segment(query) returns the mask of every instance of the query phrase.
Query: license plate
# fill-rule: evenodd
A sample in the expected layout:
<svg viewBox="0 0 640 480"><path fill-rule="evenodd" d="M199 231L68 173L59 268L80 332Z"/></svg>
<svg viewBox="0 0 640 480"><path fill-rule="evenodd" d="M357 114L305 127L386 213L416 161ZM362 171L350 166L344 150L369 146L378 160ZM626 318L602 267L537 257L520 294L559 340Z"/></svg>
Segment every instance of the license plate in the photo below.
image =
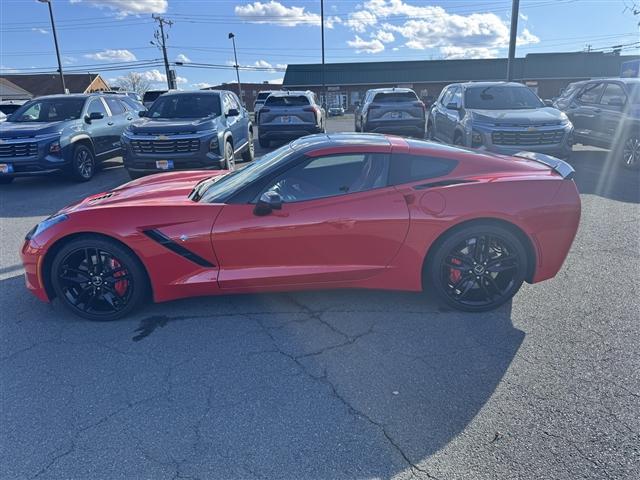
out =
<svg viewBox="0 0 640 480"><path fill-rule="evenodd" d="M156 161L156 166L158 169L165 170L173 169L174 165L172 160L158 160L160 161Z"/></svg>
<svg viewBox="0 0 640 480"><path fill-rule="evenodd" d="M391 112L391 118L402 118L402 112Z"/></svg>
<svg viewBox="0 0 640 480"><path fill-rule="evenodd" d="M12 173L13 171L13 165L11 164L0 164L0 173L5 174Z"/></svg>
<svg viewBox="0 0 640 480"><path fill-rule="evenodd" d="M291 119L290 116L281 116L281 123L291 123Z"/></svg>

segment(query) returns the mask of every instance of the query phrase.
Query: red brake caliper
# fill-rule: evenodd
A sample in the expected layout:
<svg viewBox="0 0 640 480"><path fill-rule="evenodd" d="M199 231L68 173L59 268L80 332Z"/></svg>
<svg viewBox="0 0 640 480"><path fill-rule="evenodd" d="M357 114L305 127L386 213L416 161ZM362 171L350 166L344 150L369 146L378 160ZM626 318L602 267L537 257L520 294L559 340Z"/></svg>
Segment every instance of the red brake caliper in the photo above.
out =
<svg viewBox="0 0 640 480"><path fill-rule="evenodd" d="M460 279L462 275L460 269L450 268L450 281L454 284L456 284ZM453 264L457 265L461 265L462 263L459 259L455 258L452 258L450 262Z"/></svg>
<svg viewBox="0 0 640 480"><path fill-rule="evenodd" d="M127 289L128 285L128 280L119 280L114 284L114 288L118 295L122 297L125 293ZM111 266L112 270L118 269L121 265L116 259L111 259ZM125 275L125 271L121 270L113 274L114 278L117 278Z"/></svg>

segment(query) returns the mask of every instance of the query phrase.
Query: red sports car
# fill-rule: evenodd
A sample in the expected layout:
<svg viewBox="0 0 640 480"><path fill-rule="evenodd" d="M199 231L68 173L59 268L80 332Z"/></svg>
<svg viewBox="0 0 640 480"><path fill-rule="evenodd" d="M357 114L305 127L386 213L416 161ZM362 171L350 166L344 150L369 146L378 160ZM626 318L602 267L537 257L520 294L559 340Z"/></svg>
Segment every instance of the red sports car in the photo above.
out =
<svg viewBox="0 0 640 480"><path fill-rule="evenodd" d="M45 302L57 297L72 311L91 320L112 320L126 315L150 296L157 302L202 295L328 288L365 288L432 292L443 302L462 311L482 311L495 308L510 299L525 281L533 283L553 277L559 270L572 244L580 218L580 202L569 164L552 157L524 152L515 156L501 156L421 141L367 134L320 134L299 139L274 151L236 172L195 171L160 174L140 179L69 206L37 225L27 236L22 252L27 287Z"/></svg>

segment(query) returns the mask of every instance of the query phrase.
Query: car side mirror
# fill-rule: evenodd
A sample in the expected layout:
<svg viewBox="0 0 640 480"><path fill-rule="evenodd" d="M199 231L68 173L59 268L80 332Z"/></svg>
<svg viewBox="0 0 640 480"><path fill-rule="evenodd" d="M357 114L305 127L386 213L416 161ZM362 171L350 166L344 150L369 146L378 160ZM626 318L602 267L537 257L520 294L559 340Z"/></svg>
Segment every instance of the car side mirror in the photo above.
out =
<svg viewBox="0 0 640 480"><path fill-rule="evenodd" d="M451 102L446 105L446 109L451 110L460 110L460 106L455 102Z"/></svg>
<svg viewBox="0 0 640 480"><path fill-rule="evenodd" d="M85 116L85 122L90 123L95 120L99 120L104 118L104 114L100 112L91 112L90 114Z"/></svg>
<svg viewBox="0 0 640 480"><path fill-rule="evenodd" d="M142 110L138 112L138 116L141 117L146 117L148 112L146 110Z"/></svg>
<svg viewBox="0 0 640 480"><path fill-rule="evenodd" d="M546 99L542 102L546 105L544 106L553 107L553 100L549 99Z"/></svg>
<svg viewBox="0 0 640 480"><path fill-rule="evenodd" d="M226 115L228 117L232 117L239 116L240 114L239 110L234 108L230 108L232 109L229 109Z"/></svg>
<svg viewBox="0 0 640 480"><path fill-rule="evenodd" d="M280 210L282 207L282 203L283 203L281 195L276 192L269 191L262 194L256 205L254 209L254 214L258 216L264 216L270 214L274 210Z"/></svg>

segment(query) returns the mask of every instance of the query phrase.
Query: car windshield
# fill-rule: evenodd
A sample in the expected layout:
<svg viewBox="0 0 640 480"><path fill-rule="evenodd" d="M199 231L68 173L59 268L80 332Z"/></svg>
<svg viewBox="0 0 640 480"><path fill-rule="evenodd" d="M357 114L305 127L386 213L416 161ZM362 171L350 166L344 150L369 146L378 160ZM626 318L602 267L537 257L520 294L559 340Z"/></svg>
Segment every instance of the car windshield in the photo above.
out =
<svg viewBox="0 0 640 480"><path fill-rule="evenodd" d="M277 107L305 106L310 104L308 98L304 95L278 96L272 96L274 95L268 97L264 106Z"/></svg>
<svg viewBox="0 0 640 480"><path fill-rule="evenodd" d="M161 95L167 92L165 91L148 91L144 93L143 98L143 102L145 103L149 103L154 101Z"/></svg>
<svg viewBox="0 0 640 480"><path fill-rule="evenodd" d="M220 100L218 95L206 94L179 94L175 95L163 96L157 99L150 108L148 116L152 118L201 118L211 116L219 116L221 112Z"/></svg>
<svg viewBox="0 0 640 480"><path fill-rule="evenodd" d="M77 97L65 98L58 98L40 99L25 104L11 115L9 120L13 122L52 122L79 119L82 113L83 107L86 99Z"/></svg>
<svg viewBox="0 0 640 480"><path fill-rule="evenodd" d="M534 109L544 107L544 104L532 90L526 87L508 86L489 86L487 87L474 87L466 89L465 98L465 107L471 109L501 110L514 109Z"/></svg>
<svg viewBox="0 0 640 480"><path fill-rule="evenodd" d="M271 92L261 92L259 93L258 94L256 100L259 101L264 101L269 96Z"/></svg>
<svg viewBox="0 0 640 480"><path fill-rule="evenodd" d="M286 145L264 155L258 160L254 161L244 168L232 172L223 176L213 177L196 186L190 197L193 201L199 201L205 203L223 203L241 187L247 185L265 175L270 171L278 167L279 163L287 157L293 150L287 145Z"/></svg>
<svg viewBox="0 0 640 480"><path fill-rule="evenodd" d="M379 93L374 96L373 102L384 103L400 103L417 101L418 99L414 92L390 92L388 93Z"/></svg>

